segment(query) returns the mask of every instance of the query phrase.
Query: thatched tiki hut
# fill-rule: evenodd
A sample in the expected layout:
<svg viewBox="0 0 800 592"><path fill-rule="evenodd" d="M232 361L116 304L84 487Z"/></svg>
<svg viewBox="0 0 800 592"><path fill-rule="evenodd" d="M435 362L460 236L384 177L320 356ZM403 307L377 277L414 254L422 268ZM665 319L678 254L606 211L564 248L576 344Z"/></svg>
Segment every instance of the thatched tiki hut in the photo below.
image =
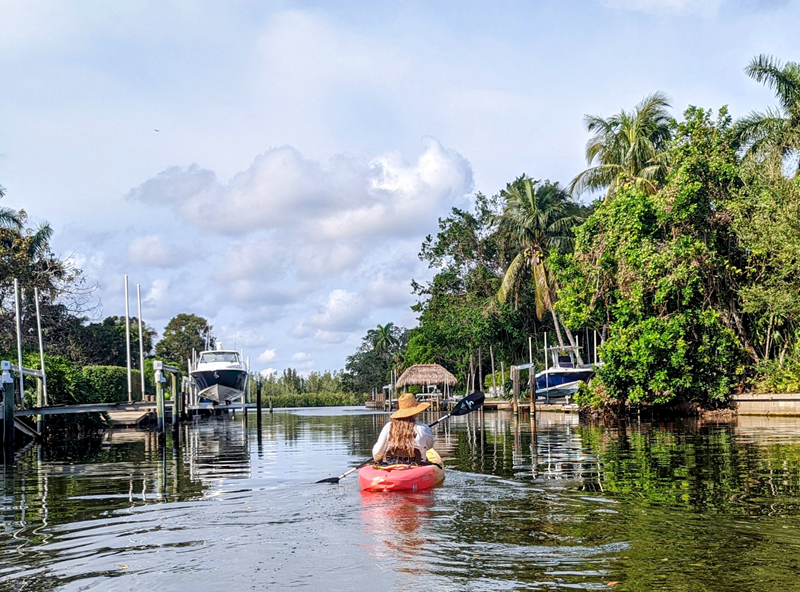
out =
<svg viewBox="0 0 800 592"><path fill-rule="evenodd" d="M418 364L412 366L405 370L397 380L396 385L396 389L404 389L409 386L415 385L422 386L434 385L443 387L443 390L447 390L457 384L457 380L455 376L439 364Z"/></svg>

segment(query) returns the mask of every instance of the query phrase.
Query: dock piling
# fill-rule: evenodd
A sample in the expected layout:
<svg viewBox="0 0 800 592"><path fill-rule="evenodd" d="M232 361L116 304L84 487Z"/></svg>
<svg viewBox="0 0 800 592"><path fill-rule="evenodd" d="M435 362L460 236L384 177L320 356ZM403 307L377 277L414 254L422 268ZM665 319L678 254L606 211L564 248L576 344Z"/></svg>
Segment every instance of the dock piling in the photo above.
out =
<svg viewBox="0 0 800 592"><path fill-rule="evenodd" d="M172 400L173 404L172 409L172 422L173 430L177 430L179 426L180 416L180 410L179 406L180 396L178 392L178 387L177 374L173 373L170 373L170 381Z"/></svg>
<svg viewBox="0 0 800 592"><path fill-rule="evenodd" d="M257 382L256 392L257 392L256 400L257 420L257 427L260 438L262 423L262 419L261 415L262 411L262 401L261 397L262 393L262 383L260 377Z"/></svg>
<svg viewBox="0 0 800 592"><path fill-rule="evenodd" d="M156 393L157 429L159 433L163 432L165 427L164 416L164 395L162 382L166 382L162 372L162 362L156 360L153 365L154 369L154 378Z"/></svg>
<svg viewBox="0 0 800 592"><path fill-rule="evenodd" d="M3 405L3 446L6 451L13 451L15 438L14 414L15 410L15 395L14 380L11 374L11 362L3 360L0 364L2 371Z"/></svg>

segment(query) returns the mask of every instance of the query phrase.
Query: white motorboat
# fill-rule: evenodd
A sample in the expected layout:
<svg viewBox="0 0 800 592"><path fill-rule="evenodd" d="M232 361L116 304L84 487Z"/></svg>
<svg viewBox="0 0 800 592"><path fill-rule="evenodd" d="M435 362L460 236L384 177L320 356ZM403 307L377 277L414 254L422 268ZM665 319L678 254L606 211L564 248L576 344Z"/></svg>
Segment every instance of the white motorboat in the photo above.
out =
<svg viewBox="0 0 800 592"><path fill-rule="evenodd" d="M198 356L196 363L191 371L191 377L195 381L198 391L198 396L212 401L216 403L225 403L236 399L242 396L246 389L248 374L247 366L237 351L231 350L218 349L202 351Z"/></svg>

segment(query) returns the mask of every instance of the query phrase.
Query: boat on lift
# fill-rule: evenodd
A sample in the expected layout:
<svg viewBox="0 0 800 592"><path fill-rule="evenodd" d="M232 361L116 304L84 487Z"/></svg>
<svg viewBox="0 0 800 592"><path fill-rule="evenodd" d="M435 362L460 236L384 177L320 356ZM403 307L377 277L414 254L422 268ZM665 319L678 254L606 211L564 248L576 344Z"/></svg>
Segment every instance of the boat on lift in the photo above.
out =
<svg viewBox="0 0 800 592"><path fill-rule="evenodd" d="M220 345L218 349L201 351L190 374L198 389L198 396L211 401L217 404L229 402L243 396L246 388L248 375L248 368L237 351L222 349Z"/></svg>
<svg viewBox="0 0 800 592"><path fill-rule="evenodd" d="M552 365L535 375L537 396L548 400L569 397L578 391L581 383L589 381L595 374L596 366L592 364L577 365L577 353L580 348L576 346L569 346L563 347L558 346L548 348L544 350L551 355Z"/></svg>

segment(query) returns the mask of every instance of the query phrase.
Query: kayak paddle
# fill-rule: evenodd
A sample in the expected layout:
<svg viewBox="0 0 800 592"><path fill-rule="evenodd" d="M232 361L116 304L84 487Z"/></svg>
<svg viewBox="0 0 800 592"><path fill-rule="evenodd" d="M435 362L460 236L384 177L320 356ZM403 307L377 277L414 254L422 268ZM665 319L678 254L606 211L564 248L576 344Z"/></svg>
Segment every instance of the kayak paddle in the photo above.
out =
<svg viewBox="0 0 800 592"><path fill-rule="evenodd" d="M465 415L480 408L483 405L485 398L484 392L476 391L465 397L457 403L451 412L428 425L432 427L445 420L453 416L458 416ZM337 484L342 479L368 464L374 461L370 458L357 466L350 469L338 477L333 477L320 480L315 483L324 483Z"/></svg>

